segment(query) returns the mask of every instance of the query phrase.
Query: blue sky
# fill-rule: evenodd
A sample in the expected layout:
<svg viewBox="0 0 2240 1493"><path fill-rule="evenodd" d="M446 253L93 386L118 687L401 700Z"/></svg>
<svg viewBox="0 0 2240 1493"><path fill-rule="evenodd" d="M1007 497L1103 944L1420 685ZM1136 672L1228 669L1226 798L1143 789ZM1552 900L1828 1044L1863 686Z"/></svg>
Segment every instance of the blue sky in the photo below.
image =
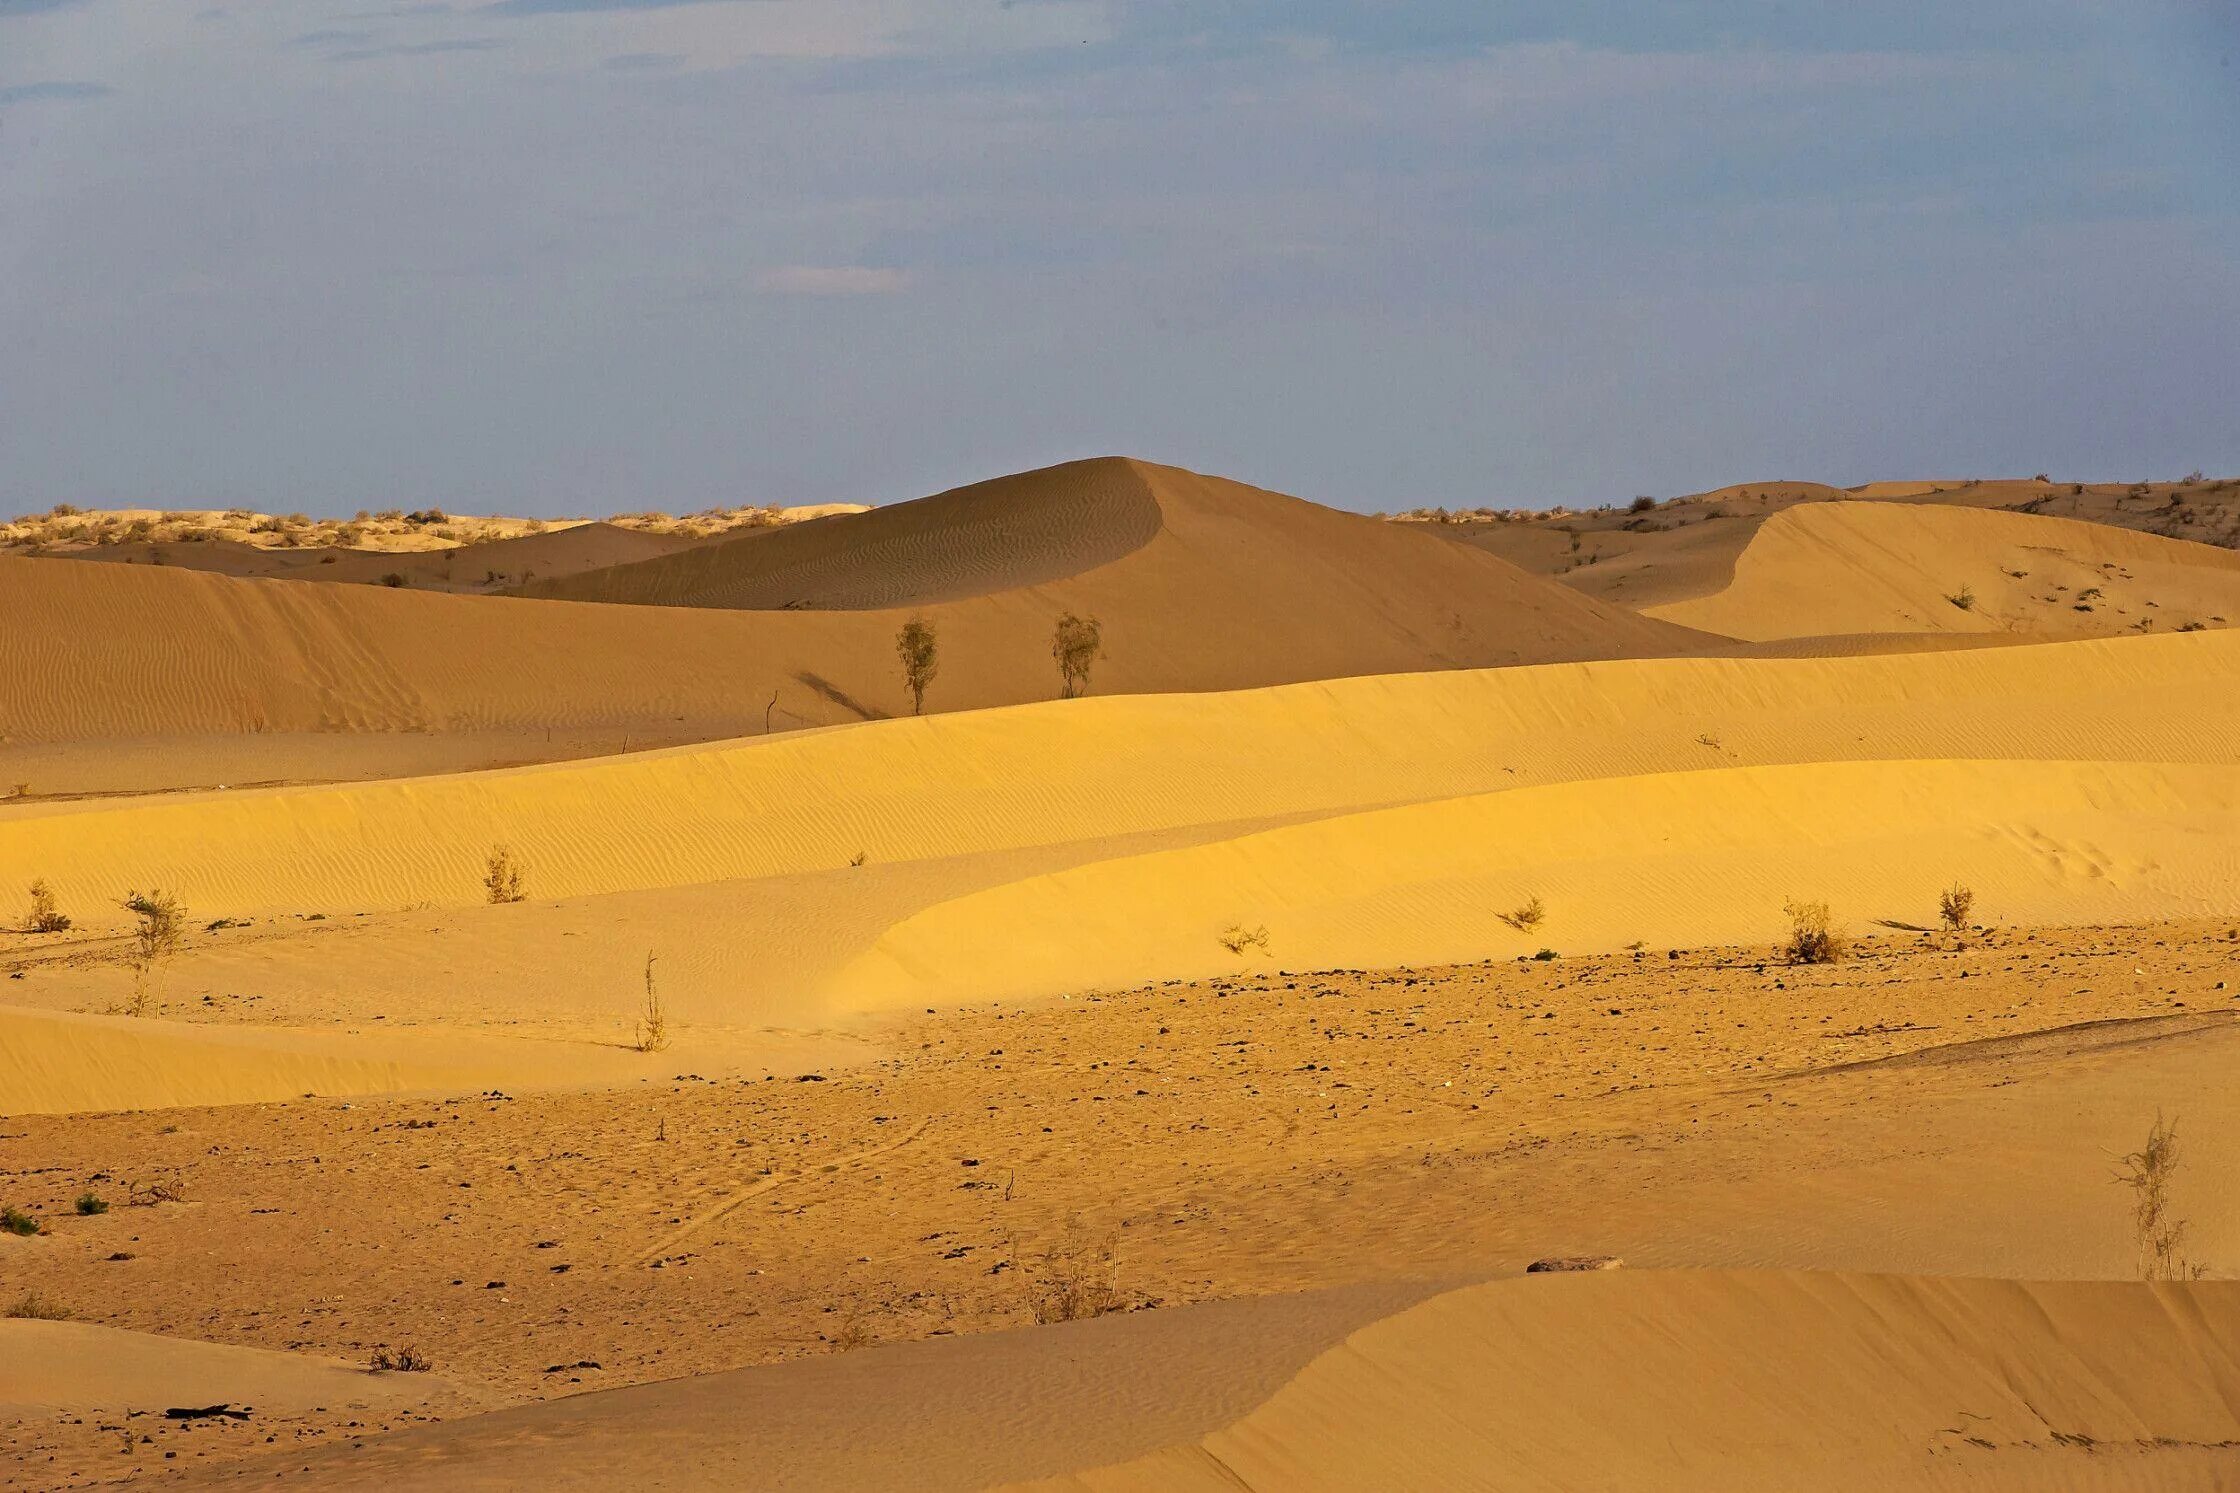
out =
<svg viewBox="0 0 2240 1493"><path fill-rule="evenodd" d="M1773 0L1423 0L461 0L457 3L0 0L0 510L129 502L340 511L393 504L554 513L758 501L889 500L1072 456L1118 452L1182 463L1357 508L1601 500L1762 479L2032 473L2115 479L2240 470L2240 15L2232 0L1896 0L1832 7Z"/></svg>

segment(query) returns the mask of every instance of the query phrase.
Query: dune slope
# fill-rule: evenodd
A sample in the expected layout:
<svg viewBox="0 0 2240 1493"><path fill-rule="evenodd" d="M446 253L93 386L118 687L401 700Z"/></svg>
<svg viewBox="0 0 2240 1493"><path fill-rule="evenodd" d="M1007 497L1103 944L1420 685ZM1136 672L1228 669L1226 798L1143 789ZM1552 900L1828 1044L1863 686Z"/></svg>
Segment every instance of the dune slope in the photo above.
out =
<svg viewBox="0 0 2240 1493"><path fill-rule="evenodd" d="M1982 509L1868 502L1811 504L1780 511L1760 525L1735 561L1732 581L1714 593L1648 607L1654 616L1742 639L1763 640L1843 633L2004 632L2046 637L2091 636L2215 626L2240 618L2240 555L2221 548L2073 520Z"/></svg>
<svg viewBox="0 0 2240 1493"><path fill-rule="evenodd" d="M1232 1427L1124 1465L1029 1485L1046 1490L1280 1490L1649 1487L1674 1489L1963 1487L2012 1489L2218 1486L2240 1470L2240 1284L2035 1283L1831 1275L1661 1272L1559 1277L1482 1285L1441 1296L1357 1332Z"/></svg>

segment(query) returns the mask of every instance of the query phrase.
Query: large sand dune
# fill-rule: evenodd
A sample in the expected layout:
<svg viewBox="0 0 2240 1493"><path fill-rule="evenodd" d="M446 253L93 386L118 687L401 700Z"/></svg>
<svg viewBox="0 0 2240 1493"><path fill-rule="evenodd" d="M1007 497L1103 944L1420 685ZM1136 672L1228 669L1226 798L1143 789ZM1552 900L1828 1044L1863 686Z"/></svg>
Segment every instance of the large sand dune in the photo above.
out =
<svg viewBox="0 0 2240 1493"><path fill-rule="evenodd" d="M1654 616L1738 638L1758 640L1837 633L2004 632L2046 637L2091 636L2223 625L2240 617L2240 555L2230 550L2069 519L1965 508L1853 502L1806 505L1779 512L1760 525L1734 563L1733 580L1714 593L1646 608Z"/></svg>
<svg viewBox="0 0 2240 1493"><path fill-rule="evenodd" d="M1049 646L1054 619L1067 610L1100 619L1108 655L1093 675L1095 693L1219 690L1338 676L1694 651L1708 639L1589 599L1440 538L1232 484L1124 462L1096 462L1006 481L950 498L764 532L713 548L781 610L586 604L234 579L163 568L0 559L0 620L12 642L0 669L1 771L11 750L43 749L41 768L75 788L103 787L52 749L98 757L104 742L132 742L143 756L190 742L197 761L225 770L220 738L419 733L482 735L496 761L568 755L565 738L588 731L635 733L640 746L856 721L909 711L893 640L908 611L783 611L800 594L867 606L907 596L940 631L940 666L926 705L938 712L1048 698L1059 692ZM217 778L273 777L270 751L242 748L261 770ZM867 524L868 555L847 535Z"/></svg>

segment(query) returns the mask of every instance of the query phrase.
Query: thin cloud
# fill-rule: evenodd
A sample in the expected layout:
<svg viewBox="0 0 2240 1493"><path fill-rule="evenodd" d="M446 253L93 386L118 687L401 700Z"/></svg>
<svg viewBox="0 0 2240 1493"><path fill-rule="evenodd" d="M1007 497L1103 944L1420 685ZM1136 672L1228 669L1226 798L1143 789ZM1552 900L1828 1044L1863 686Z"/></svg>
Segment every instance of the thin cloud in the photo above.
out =
<svg viewBox="0 0 2240 1493"><path fill-rule="evenodd" d="M0 0L0 18L38 14L59 10L76 2L76 0Z"/></svg>
<svg viewBox="0 0 2240 1493"><path fill-rule="evenodd" d="M0 87L0 107L23 103L54 101L81 101L107 97L115 91L109 86L91 82L69 81L52 81L4 87Z"/></svg>
<svg viewBox="0 0 2240 1493"><path fill-rule="evenodd" d="M858 266L804 266L779 267L763 272L756 280L757 288L772 294L819 297L850 297L887 295L902 292L910 282L908 272L897 268Z"/></svg>
<svg viewBox="0 0 2240 1493"><path fill-rule="evenodd" d="M678 8L688 5L713 2L711 0L497 0L483 9L490 13L512 16L527 16L605 12L623 12Z"/></svg>
<svg viewBox="0 0 2240 1493"><path fill-rule="evenodd" d="M351 63L378 59L489 51L506 46L507 42L492 38L470 38L347 50L332 54L327 60L338 63Z"/></svg>

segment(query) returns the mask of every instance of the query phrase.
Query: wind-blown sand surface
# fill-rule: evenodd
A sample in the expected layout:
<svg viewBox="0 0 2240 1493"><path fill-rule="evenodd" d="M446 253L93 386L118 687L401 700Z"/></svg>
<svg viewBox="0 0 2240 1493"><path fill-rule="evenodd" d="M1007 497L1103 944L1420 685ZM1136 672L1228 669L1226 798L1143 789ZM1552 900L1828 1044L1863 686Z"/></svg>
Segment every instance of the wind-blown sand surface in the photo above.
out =
<svg viewBox="0 0 2240 1493"><path fill-rule="evenodd" d="M2240 1088L2240 640L2219 627L2240 566L2221 550L1894 491L1895 503L1753 487L1706 538L1632 528L1635 581L1692 626L1632 615L1420 526L1377 523L1174 469L1095 461L536 584L570 601L186 575L170 568L0 560L25 645L0 664L11 756L101 796L0 801L0 898L46 881L74 926L0 941L0 1488L70 1487L118 1479L335 1486L1307 1488L2216 1487L2240 1483L2240 1288L2220 1279L2240 1256ZM2117 1163L2174 1116L2177 1279L2148 1283ZM1058 610L1096 611L1112 648L1089 699L1051 700L1048 628ZM941 629L940 714L900 719L892 632L920 610ZM179 948L137 971L123 896L174 889L189 909ZM1782 962L1788 900L1827 901L1854 945L1832 965ZM526 869L526 901L489 904L483 859L502 843ZM365 780L150 792L238 771ZM1536 1257L1621 1254L1616 1273L1522 1277ZM1939 896L1959 884L1975 905L1939 932ZM648 985L663 1004L666 1044L642 1040ZM165 1416L225 1399L247 1419ZM433 1372L372 1371L405 1348Z"/></svg>

